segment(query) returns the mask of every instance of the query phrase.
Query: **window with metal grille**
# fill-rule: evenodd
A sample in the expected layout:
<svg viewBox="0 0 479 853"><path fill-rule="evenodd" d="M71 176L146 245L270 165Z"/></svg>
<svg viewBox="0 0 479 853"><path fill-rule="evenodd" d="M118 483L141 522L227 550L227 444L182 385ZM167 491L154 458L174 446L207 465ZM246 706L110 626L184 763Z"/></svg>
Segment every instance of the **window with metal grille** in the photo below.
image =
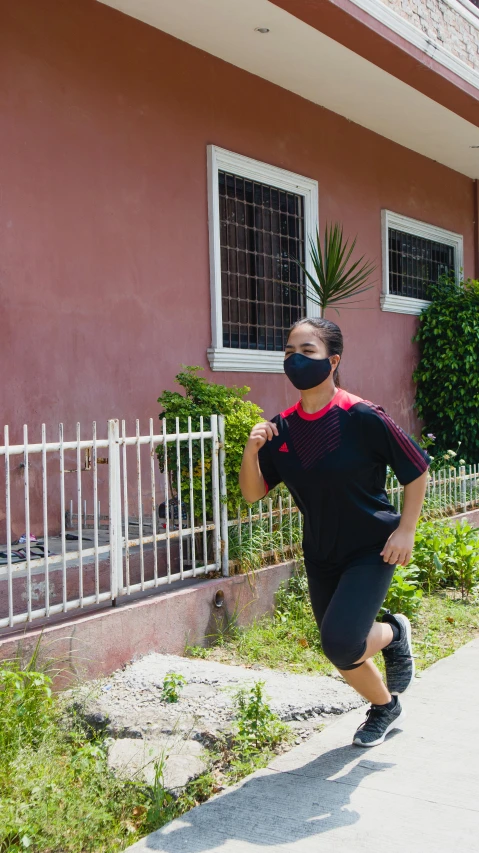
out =
<svg viewBox="0 0 479 853"><path fill-rule="evenodd" d="M463 258L463 238L460 234L387 210L382 210L383 281L382 294L380 299L382 311L418 315L424 310L431 298L430 289L432 284L437 283L442 276L452 276L459 281Z"/></svg>
<svg viewBox="0 0 479 853"><path fill-rule="evenodd" d="M393 228L388 228L389 277L389 294L423 300L429 300L429 285L437 282L444 275L450 276L455 274L456 263L454 246Z"/></svg>
<svg viewBox="0 0 479 853"><path fill-rule="evenodd" d="M291 324L305 313L305 289L302 272L292 258L297 258L304 263L305 245L304 196L220 170L218 176L221 265L222 327L223 347L255 350L284 351L286 334Z"/></svg>

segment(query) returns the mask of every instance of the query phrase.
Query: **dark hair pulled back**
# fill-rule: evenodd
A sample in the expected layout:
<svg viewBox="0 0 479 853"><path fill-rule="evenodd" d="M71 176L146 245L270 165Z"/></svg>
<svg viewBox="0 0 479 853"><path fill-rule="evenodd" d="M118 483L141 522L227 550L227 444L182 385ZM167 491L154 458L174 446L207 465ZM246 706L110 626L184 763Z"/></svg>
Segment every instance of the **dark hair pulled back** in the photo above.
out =
<svg viewBox="0 0 479 853"><path fill-rule="evenodd" d="M325 344L328 357L334 355L342 356L343 350L343 336L339 327L332 321L322 318L302 318L294 323L291 327L288 333L288 339L294 329L302 325L310 325L314 330L315 335ZM336 387L340 387L339 367L335 369L333 376Z"/></svg>

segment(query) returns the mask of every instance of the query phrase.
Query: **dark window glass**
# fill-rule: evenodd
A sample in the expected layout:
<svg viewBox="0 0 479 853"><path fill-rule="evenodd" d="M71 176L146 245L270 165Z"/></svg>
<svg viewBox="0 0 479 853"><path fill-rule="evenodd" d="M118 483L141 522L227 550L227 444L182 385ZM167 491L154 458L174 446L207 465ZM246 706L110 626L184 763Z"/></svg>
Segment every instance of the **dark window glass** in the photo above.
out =
<svg viewBox="0 0 479 853"><path fill-rule="evenodd" d="M391 294L424 300L429 299L429 285L436 282L444 275L455 275L455 252L454 247L428 239L390 228L389 233L389 290Z"/></svg>
<svg viewBox="0 0 479 853"><path fill-rule="evenodd" d="M284 349L286 335L290 325L305 314L305 288L302 272L292 259L296 258L304 263L304 200L302 196L220 171L219 177L222 302L223 306L223 346L231 348L257 349L279 351Z"/></svg>

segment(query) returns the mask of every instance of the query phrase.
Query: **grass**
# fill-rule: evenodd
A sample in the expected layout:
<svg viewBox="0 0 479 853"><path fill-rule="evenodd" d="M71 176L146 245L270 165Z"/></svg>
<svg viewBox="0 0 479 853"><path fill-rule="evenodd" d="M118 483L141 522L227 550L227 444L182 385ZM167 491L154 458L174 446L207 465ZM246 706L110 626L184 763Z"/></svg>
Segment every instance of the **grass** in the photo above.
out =
<svg viewBox="0 0 479 853"><path fill-rule="evenodd" d="M115 776L108 766L105 737L89 727L52 694L48 674L39 671L36 656L23 670L18 661L0 664L0 853L115 853L209 798L224 786L265 765L290 737L289 727L282 723L267 705L261 682L236 695L236 729L210 756L210 770L190 783L177 798L164 785L165 755L155 762L155 777L152 785Z"/></svg>
<svg viewBox="0 0 479 853"><path fill-rule="evenodd" d="M291 593L280 591L277 609L273 618L265 617L244 628L233 627L227 637L222 635L219 642L212 644L210 648L197 648L187 649L189 654L231 664L251 666L257 665L297 673L331 675L335 670L322 652L319 634L307 595L304 578L300 575L294 578ZM479 604L463 598L453 599L447 590L423 596L419 609L413 620L413 639L418 673L438 660L449 655L479 634ZM382 669L382 658L379 654L377 662Z"/></svg>
<svg viewBox="0 0 479 853"><path fill-rule="evenodd" d="M209 771L188 785L177 799L164 786L164 759L156 762L154 785L116 777L108 767L105 737L87 726L52 695L49 674L40 671L36 652L26 667L15 661L0 664L0 853L116 853L143 836L204 801L223 787L264 765L290 741L291 732L270 712L260 684L236 696L236 730L213 748ZM319 636L310 605L304 573L296 574L287 588L279 590L274 617L261 619L246 628L238 628L236 618L220 625L212 648L189 648L189 654L236 664L264 666L299 673L332 674L333 668L322 653ZM459 592L445 590L422 597L414 617L414 641L418 672L454 651L479 634L479 604L473 597L462 599ZM171 685L176 693L181 685Z"/></svg>

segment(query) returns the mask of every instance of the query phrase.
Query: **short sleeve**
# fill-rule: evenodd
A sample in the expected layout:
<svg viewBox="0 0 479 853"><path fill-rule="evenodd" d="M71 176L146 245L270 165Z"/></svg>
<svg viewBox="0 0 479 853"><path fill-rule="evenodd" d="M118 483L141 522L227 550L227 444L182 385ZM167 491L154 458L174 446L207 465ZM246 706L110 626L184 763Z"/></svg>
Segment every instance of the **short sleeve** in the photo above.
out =
<svg viewBox="0 0 479 853"><path fill-rule="evenodd" d="M369 411L363 419L363 436L368 447L379 462L383 462L391 468L402 485L406 485L414 481L426 471L431 461L429 457L410 436L403 431L381 407L368 404Z"/></svg>
<svg viewBox="0 0 479 853"><path fill-rule="evenodd" d="M258 454L259 465L266 487L266 492L268 492L280 483L282 479L278 472L277 468L274 462L271 450L271 442L267 441L265 444L260 450Z"/></svg>

